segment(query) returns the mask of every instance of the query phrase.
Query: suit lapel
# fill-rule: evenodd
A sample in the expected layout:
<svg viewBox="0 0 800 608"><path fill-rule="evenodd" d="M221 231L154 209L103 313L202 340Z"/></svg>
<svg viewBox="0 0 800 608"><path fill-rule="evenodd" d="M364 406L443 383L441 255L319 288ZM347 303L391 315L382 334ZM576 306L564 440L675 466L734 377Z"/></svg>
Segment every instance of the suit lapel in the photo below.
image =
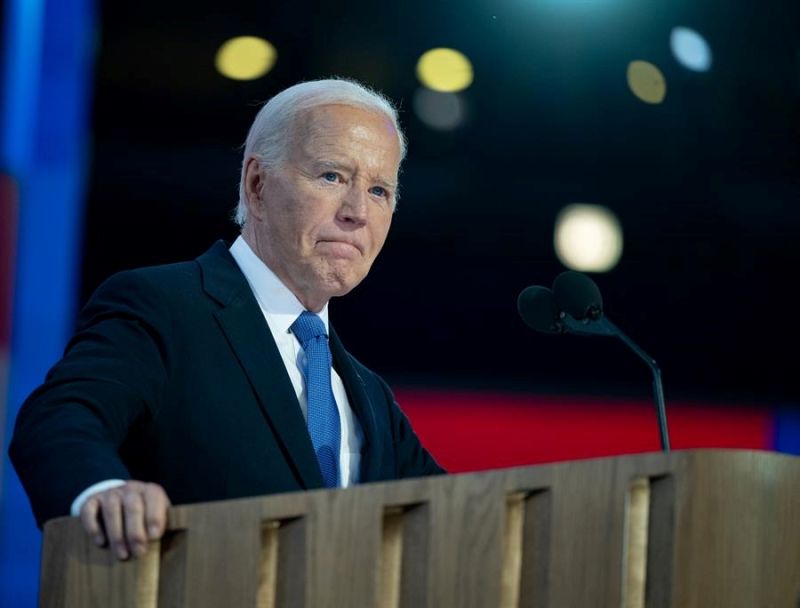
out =
<svg viewBox="0 0 800 608"><path fill-rule="evenodd" d="M197 260L202 269L203 287L208 294L223 306L213 314L225 334L257 397L258 403L304 488L318 488L324 485L303 416L282 359L259 307L243 275L223 242L219 240L209 251Z"/></svg>
<svg viewBox="0 0 800 608"><path fill-rule="evenodd" d="M364 381L354 366L350 356L344 348L335 331L330 327L330 344L334 366L342 379L349 399L350 405L361 425L364 436L364 443L362 447L362 459L360 483L376 480L378 475L382 450L382 443L380 435L377 430L374 407L369 398Z"/></svg>

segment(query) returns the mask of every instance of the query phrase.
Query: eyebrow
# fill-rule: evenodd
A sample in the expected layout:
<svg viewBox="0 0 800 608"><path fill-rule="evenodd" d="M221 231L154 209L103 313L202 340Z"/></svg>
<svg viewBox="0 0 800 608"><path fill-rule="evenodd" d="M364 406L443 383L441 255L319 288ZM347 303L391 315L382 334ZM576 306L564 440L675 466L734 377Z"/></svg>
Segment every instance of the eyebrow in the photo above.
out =
<svg viewBox="0 0 800 608"><path fill-rule="evenodd" d="M345 161L339 161L327 159L321 159L313 162L314 167L318 169L344 169L350 172L353 172L353 166ZM381 177L373 176L370 181L392 190L395 190L399 187L397 181L387 180Z"/></svg>

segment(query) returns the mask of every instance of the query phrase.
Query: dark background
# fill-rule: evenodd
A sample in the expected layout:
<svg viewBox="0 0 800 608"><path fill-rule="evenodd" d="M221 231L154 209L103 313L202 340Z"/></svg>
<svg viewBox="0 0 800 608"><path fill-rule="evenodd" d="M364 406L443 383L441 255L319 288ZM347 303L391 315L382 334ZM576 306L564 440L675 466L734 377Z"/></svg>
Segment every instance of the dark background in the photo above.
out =
<svg viewBox="0 0 800 608"><path fill-rule="evenodd" d="M387 245L367 280L350 295L332 303L332 319L352 352L397 385L533 390L544 392L648 395L650 379L643 364L613 340L534 335L516 314L516 295L528 284L549 284L562 269L552 247L554 219L562 207L575 201L607 205L621 219L625 241L622 262L608 274L593 275L604 294L607 315L657 359L663 370L667 396L727 400L798 400L796 362L800 200L800 3L787 1L535 0L376 3L214 2L102 2L93 115L93 145L82 270L82 303L103 279L119 269L195 258L219 238L233 240L238 231L229 218L236 202L241 146L259 103L297 81L337 75L356 78L383 91L398 103L411 148L401 176L402 196ZM419 54L437 45L458 48L472 60L476 81L463 95L469 107L469 121L455 132L433 132L416 118L410 101L418 84L414 70ZM216 73L214 53L227 38L246 34L264 36L279 50L275 68L259 81L235 82ZM708 40L715 59L710 72L694 73L678 64L669 50L669 33L674 26L692 27ZM643 104L627 89L626 65L637 58L656 63L667 80L667 97L662 105Z"/></svg>

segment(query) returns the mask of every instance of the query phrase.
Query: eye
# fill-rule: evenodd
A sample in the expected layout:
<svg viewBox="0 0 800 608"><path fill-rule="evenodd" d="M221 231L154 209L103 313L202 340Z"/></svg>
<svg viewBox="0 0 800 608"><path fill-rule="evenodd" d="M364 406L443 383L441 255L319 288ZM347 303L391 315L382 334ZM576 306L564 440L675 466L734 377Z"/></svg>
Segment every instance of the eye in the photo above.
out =
<svg viewBox="0 0 800 608"><path fill-rule="evenodd" d="M339 179L339 174L335 172L331 171L328 171L322 174L322 178L326 181L331 183L335 183L340 180Z"/></svg>
<svg viewBox="0 0 800 608"><path fill-rule="evenodd" d="M384 188L380 186L375 186L371 188L370 189L370 193L376 196L384 197L388 196L388 193L385 188Z"/></svg>

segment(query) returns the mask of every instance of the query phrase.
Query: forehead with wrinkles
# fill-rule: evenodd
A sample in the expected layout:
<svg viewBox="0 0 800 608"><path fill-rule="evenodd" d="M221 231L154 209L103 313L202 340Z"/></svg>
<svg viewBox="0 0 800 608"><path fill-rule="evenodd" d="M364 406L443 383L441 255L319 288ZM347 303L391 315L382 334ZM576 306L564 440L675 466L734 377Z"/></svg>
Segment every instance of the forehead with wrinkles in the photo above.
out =
<svg viewBox="0 0 800 608"><path fill-rule="evenodd" d="M293 153L331 154L342 151L342 146L352 144L385 149L388 141L395 143L399 152L400 145L399 136L391 119L382 113L346 105L327 105L312 108L299 113L295 119L291 134L291 148Z"/></svg>

